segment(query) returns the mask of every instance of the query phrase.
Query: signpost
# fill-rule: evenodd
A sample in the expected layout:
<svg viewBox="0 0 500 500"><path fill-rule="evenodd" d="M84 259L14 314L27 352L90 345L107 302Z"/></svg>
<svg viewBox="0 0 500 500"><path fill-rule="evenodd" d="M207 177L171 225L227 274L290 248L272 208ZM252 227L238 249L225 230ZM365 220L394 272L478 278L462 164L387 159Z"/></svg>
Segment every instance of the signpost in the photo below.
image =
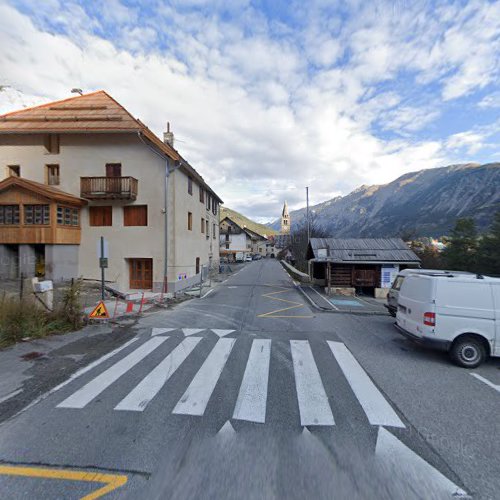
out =
<svg viewBox="0 0 500 500"><path fill-rule="evenodd" d="M101 236L98 242L98 247L97 251L99 260L99 266L101 269L101 300L105 300L105 270L108 266L108 262L109 246L107 241Z"/></svg>
<svg viewBox="0 0 500 500"><path fill-rule="evenodd" d="M109 319L109 314L105 305L103 301L100 301L94 309L89 315L89 318L94 319Z"/></svg>

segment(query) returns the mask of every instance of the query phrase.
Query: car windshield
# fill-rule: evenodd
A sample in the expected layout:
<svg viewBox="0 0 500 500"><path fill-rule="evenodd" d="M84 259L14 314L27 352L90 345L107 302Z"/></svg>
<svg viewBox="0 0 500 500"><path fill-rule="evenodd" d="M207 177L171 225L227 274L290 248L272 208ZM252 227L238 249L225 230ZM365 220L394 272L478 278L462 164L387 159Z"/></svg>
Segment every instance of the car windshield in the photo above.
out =
<svg viewBox="0 0 500 500"><path fill-rule="evenodd" d="M397 276L393 283L392 288L394 290L399 291L404 280L404 277L402 276Z"/></svg>

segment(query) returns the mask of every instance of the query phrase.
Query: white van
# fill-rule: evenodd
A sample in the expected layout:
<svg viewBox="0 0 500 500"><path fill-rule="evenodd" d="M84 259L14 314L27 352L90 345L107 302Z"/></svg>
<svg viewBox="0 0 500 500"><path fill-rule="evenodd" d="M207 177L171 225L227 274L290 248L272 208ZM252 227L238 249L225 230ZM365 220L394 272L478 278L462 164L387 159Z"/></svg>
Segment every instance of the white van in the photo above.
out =
<svg viewBox="0 0 500 500"><path fill-rule="evenodd" d="M476 275L430 273L407 275L399 292L396 326L403 335L417 342L450 352L451 357L458 365L468 368L474 368L481 364L487 356L500 356L500 279Z"/></svg>

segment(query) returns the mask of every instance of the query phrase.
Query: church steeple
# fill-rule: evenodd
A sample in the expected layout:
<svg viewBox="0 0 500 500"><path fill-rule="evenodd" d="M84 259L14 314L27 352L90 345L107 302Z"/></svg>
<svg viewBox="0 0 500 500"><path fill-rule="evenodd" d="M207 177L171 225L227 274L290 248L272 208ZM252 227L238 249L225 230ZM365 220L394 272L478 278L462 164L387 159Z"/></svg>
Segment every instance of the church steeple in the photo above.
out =
<svg viewBox="0 0 500 500"><path fill-rule="evenodd" d="M282 212L281 221L281 233L284 234L289 234L290 232L290 217L286 200L285 200Z"/></svg>

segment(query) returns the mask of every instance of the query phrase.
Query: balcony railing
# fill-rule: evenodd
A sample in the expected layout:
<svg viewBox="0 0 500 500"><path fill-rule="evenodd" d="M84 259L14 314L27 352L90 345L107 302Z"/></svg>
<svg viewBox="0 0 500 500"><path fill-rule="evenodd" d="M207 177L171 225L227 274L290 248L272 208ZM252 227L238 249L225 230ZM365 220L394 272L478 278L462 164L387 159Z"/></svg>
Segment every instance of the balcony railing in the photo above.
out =
<svg viewBox="0 0 500 500"><path fill-rule="evenodd" d="M81 177L81 197L91 200L108 199L115 199L136 200L138 189L138 180L132 177Z"/></svg>

